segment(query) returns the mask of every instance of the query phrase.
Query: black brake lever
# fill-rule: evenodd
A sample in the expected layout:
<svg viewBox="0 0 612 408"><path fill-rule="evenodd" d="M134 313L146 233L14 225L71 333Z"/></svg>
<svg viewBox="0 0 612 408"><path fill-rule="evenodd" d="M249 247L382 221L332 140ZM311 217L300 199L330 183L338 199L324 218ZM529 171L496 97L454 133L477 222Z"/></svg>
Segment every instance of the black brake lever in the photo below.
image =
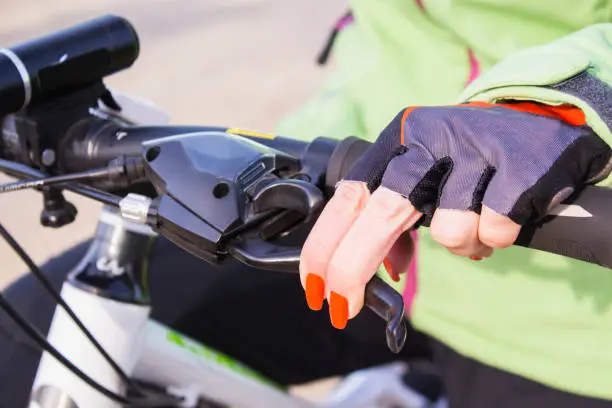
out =
<svg viewBox="0 0 612 408"><path fill-rule="evenodd" d="M399 353L402 349L405 343L407 332L403 297L393 288L376 275L366 286L365 295L365 302L366 306L387 322L385 331L388 348L394 353Z"/></svg>
<svg viewBox="0 0 612 408"><path fill-rule="evenodd" d="M256 268L280 272L299 273L299 267L300 249L279 246L260 239L256 233L243 234L239 239L231 241L226 244L226 248L230 256L245 264Z"/></svg>
<svg viewBox="0 0 612 408"><path fill-rule="evenodd" d="M243 263L257 268L284 272L299 273L300 248L281 247L260 239L257 233L251 233L227 244L227 250L231 256ZM402 296L393 288L381 279L375 275L366 286L364 304L376 314L387 322L386 329L386 339L388 347L393 353L399 353L405 344L407 328L404 318L404 304Z"/></svg>
<svg viewBox="0 0 612 408"><path fill-rule="evenodd" d="M275 209L292 210L301 213L306 217L303 222L308 222L311 218L325 203L325 199L322 192L314 185L306 181L295 179L281 179L270 182L257 191L253 198L253 209L254 213L260 213Z"/></svg>

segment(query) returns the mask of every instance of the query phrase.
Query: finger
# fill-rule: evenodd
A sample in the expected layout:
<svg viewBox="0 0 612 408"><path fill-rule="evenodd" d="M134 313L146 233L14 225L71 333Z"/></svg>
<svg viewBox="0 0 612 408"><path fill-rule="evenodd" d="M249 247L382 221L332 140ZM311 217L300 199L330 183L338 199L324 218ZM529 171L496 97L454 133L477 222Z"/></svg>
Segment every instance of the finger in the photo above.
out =
<svg viewBox="0 0 612 408"><path fill-rule="evenodd" d="M393 281L398 282L400 279L400 275L408 271L414 251L414 243L409 231L402 233L396 242L392 246L389 252L386 256L383 262L385 269Z"/></svg>
<svg viewBox="0 0 612 408"><path fill-rule="evenodd" d="M421 214L402 196L382 186L374 192L357 218L338 246L329 264L328 273L326 282L332 323L336 328L344 328L349 318L353 318L363 306L365 285L374 275L393 245L398 239L402 233L406 231L420 218Z"/></svg>
<svg viewBox="0 0 612 408"><path fill-rule="evenodd" d="M446 209L467 210L471 210L479 213L485 192L495 173L495 169L487 164L483 159L479 157L478 152L474 149L467 149L462 154L461 161L457 163L453 163L452 169L444 183L440 196L438 208Z"/></svg>
<svg viewBox="0 0 612 408"><path fill-rule="evenodd" d="M444 209L436 209L430 225L430 231L432 239L453 253L460 256L478 256L488 247L479 240L479 215L472 211L468 211Z"/></svg>
<svg viewBox="0 0 612 408"><path fill-rule="evenodd" d="M418 209L430 208L436 203L441 182L449 170L450 161L446 159L436 160L426 149L419 145L409 145L408 149L403 153L398 155L391 160L388 165L381 182L381 186L398 193L408 198L414 207Z"/></svg>
<svg viewBox="0 0 612 408"><path fill-rule="evenodd" d="M301 254L299 267L301 283L304 288L308 305L313 310L321 310L325 296L325 280L329 262L334 252L344 236L364 206L370 194L364 183L354 182L343 182L338 185L334 195L323 210L305 242Z"/></svg>
<svg viewBox="0 0 612 408"><path fill-rule="evenodd" d="M483 205L478 230L478 239L485 245L494 248L504 248L512 245L516 240L520 232L521 226L513 221L508 217L502 215Z"/></svg>
<svg viewBox="0 0 612 408"><path fill-rule="evenodd" d="M384 129L376 140L366 152L351 168L344 178L346 180L367 182L370 191L374 191L379 186L381 179L386 171L388 164L396 155L406 141L404 137L405 130L404 124L408 115L414 108L408 108L399 112L386 128Z"/></svg>
<svg viewBox="0 0 612 408"><path fill-rule="evenodd" d="M538 218L545 215L549 210L569 196L573 192L577 182L569 171L561 170L549 171L542 176L538 164L528 163L521 163L522 168L519 177L517 177L516 168L509 166L498 166L494 175L487 188L482 201L482 205L487 207L495 213L506 216L518 224L523 225L533 218Z"/></svg>

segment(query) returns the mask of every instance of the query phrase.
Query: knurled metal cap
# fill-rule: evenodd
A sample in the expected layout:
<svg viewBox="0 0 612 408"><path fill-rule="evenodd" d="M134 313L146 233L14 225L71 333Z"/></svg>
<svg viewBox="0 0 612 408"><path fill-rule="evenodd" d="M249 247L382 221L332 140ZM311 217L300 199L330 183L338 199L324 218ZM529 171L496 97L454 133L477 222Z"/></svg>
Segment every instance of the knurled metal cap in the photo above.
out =
<svg viewBox="0 0 612 408"><path fill-rule="evenodd" d="M152 202L152 200L148 197L136 194L130 193L121 200L119 204L121 215L124 219L135 222L145 224L147 223L148 215Z"/></svg>

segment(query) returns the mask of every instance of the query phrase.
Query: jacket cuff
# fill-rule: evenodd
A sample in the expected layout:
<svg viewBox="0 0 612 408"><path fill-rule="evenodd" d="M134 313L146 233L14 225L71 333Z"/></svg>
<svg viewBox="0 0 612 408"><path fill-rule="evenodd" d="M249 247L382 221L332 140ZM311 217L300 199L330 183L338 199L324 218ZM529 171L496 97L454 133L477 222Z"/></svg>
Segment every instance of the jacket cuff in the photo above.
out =
<svg viewBox="0 0 612 408"><path fill-rule="evenodd" d="M598 24L577 32L547 45L522 50L508 57L472 83L461 95L458 102L480 101L494 103L512 100L526 100L551 105L571 104L579 108L585 113L586 123L603 139L612 146L612 24Z"/></svg>

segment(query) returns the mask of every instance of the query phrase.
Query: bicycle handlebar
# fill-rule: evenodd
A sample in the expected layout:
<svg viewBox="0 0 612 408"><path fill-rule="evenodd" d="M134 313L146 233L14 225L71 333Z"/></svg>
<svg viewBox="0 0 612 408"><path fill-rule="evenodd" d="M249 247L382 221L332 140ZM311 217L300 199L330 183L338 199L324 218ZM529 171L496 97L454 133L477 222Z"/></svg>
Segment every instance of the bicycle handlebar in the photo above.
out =
<svg viewBox="0 0 612 408"><path fill-rule="evenodd" d="M77 172L105 166L108 162L120 156L141 156L143 142L176 135L189 134L199 132L241 132L237 129L214 126L188 126L184 125L154 126L123 126L111 120L100 119L91 117L78 123L70 129L58 155L61 160L59 165L62 172ZM303 155L309 144L298 140L282 137L264 138L241 134L240 136L250 139L293 156L299 157Z"/></svg>

